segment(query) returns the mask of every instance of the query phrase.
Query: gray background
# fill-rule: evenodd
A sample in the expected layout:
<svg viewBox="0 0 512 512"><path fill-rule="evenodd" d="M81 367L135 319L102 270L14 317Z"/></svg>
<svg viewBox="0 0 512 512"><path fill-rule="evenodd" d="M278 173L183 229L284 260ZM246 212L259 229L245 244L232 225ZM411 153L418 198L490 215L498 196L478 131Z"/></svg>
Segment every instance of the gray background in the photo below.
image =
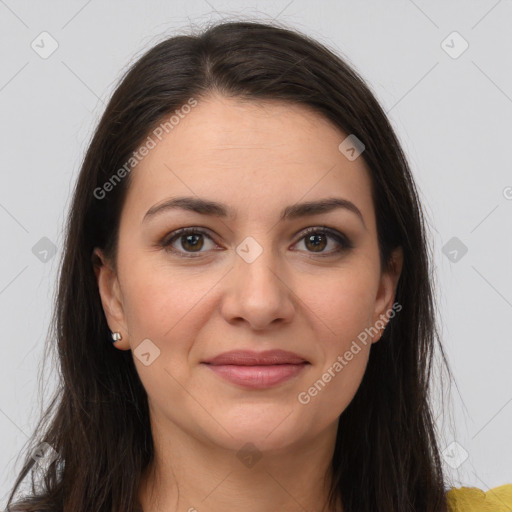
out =
<svg viewBox="0 0 512 512"><path fill-rule="evenodd" d="M407 154L425 206L433 237L442 336L457 383L445 407L453 412L453 426L437 399L438 426L443 435L444 462L453 485L472 485L485 489L512 481L512 375L512 169L509 155L512 131L512 1L349 1L175 1L45 1L0 0L0 67L1 151L0 226L1 231L0 306L2 337L0 364L0 498L2 505L22 460L16 460L42 408L37 381L42 372L43 344L50 316L70 192L91 134L120 75L138 55L164 38L217 19L277 19L313 36L345 57L365 78L390 117ZM56 51L44 60L30 45L42 46L40 34L45 30L59 43ZM44 372L43 397L55 386L54 366ZM461 54L463 40L449 35L456 30L470 46Z"/></svg>

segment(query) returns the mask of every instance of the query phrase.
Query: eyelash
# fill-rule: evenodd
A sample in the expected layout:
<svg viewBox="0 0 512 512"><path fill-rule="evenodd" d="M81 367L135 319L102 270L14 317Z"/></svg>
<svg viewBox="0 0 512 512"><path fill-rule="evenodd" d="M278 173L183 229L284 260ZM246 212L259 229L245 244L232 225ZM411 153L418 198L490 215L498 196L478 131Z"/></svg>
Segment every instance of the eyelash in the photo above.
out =
<svg viewBox="0 0 512 512"><path fill-rule="evenodd" d="M347 251L353 248L352 242L343 234L325 226L319 227L311 227L302 232L302 236L296 243L300 242L309 235L316 234L323 234L334 240L339 244L338 248L327 253L310 253L314 256L322 257L331 257L345 251ZM200 228L190 227L179 229L171 233L158 244L167 251L174 253L181 257L188 258L196 258L200 256L202 251L194 253L185 253L172 247L172 243L176 240L187 235L194 234L200 234L205 236L214 242L213 238L204 230Z"/></svg>

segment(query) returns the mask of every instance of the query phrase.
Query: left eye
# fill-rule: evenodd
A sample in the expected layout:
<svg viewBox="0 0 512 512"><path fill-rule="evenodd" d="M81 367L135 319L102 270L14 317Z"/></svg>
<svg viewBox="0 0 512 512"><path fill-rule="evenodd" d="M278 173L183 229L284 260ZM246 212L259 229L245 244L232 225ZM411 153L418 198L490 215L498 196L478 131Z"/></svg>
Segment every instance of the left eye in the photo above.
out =
<svg viewBox="0 0 512 512"><path fill-rule="evenodd" d="M321 256L329 256L340 252L352 248L352 244L346 236L336 231L326 227L320 228L310 228L303 232L301 238L293 245L296 245L303 241L308 252L312 252ZM176 253L180 256L192 258L200 255L194 255L194 253L206 252L201 250L204 246L204 236L214 244L212 237L205 231L199 228L183 228L174 232L159 244L168 251ZM336 247L329 251L324 251L327 245L329 239L334 240ZM181 240L181 249L176 248L174 245L177 240Z"/></svg>
<svg viewBox="0 0 512 512"><path fill-rule="evenodd" d="M310 228L305 232L303 237L298 242L304 241L305 246L312 249L312 251L307 251L319 254L321 256L329 256L351 248L352 248L352 244L346 236L329 228L324 227L322 228ZM329 251L323 253L323 250L326 246L329 239L334 240L336 247Z"/></svg>

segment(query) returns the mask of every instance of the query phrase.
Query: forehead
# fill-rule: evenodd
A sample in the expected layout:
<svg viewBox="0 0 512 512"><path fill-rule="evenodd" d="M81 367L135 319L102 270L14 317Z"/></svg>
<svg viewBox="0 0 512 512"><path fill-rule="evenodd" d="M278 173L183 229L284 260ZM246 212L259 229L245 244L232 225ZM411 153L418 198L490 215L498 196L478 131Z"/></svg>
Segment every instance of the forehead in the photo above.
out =
<svg viewBox="0 0 512 512"><path fill-rule="evenodd" d="M281 212L283 205L337 195L356 203L360 210L366 210L366 217L373 215L370 177L362 156L351 162L337 148L347 135L328 120L308 106L287 103L273 100L264 102L246 101L214 95L200 101L186 114L182 114L174 125L157 138L152 131L149 135L156 144L131 172L132 181L124 206L140 219L152 205L172 196L194 195L226 203L243 216L262 216L263 204L266 211Z"/></svg>

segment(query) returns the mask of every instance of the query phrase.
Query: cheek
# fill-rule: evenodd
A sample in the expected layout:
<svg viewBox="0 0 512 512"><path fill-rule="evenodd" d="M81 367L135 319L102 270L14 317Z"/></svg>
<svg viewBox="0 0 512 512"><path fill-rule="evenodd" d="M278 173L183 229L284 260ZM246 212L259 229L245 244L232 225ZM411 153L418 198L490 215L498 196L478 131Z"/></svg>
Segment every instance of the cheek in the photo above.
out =
<svg viewBox="0 0 512 512"><path fill-rule="evenodd" d="M375 304L376 290L375 275L364 268L347 267L331 273L320 280L314 278L303 280L297 295L301 298L311 313L310 318L315 324L319 339L325 339L331 350L341 350L361 333L365 328L369 327L373 317Z"/></svg>
<svg viewBox="0 0 512 512"><path fill-rule="evenodd" d="M316 315L311 315L315 323L315 335L317 339L317 356L316 367L297 395L298 402L308 408L308 415L316 418L319 423L325 426L337 419L351 402L358 390L366 369L371 345L370 337L364 330L370 326L373 309L372 295L361 279L341 279L338 283L324 287L323 293L318 295L317 300L314 306Z"/></svg>
<svg viewBox="0 0 512 512"><path fill-rule="evenodd" d="M149 258L142 256L136 260L134 256L119 266L120 274L123 269L123 306L133 357L140 379L152 400L164 405L170 401L177 403L182 399L182 389L178 382L183 382L190 377L189 368L187 361L191 349L204 320L208 316L205 312L205 296L213 284L205 275L187 276L180 272L165 266L158 268L148 262ZM145 342L151 354L151 361L148 366L139 357L137 348L143 341L149 339L152 344Z"/></svg>
<svg viewBox="0 0 512 512"><path fill-rule="evenodd" d="M197 308L201 309L202 300L215 283L206 273L198 271L194 273L189 270L184 272L165 264L165 260L156 264L151 262L157 257L142 254L138 257L132 256L119 265L119 269L122 273L123 293L123 306L129 331L138 338L154 338L156 343L163 344L174 338L184 339L176 334L186 324L190 330L190 320L194 315Z"/></svg>
<svg viewBox="0 0 512 512"><path fill-rule="evenodd" d="M348 267L320 281L303 282L300 293L304 299L317 341L317 367L306 384L307 388L301 389L303 400L308 402L315 414L327 421L334 420L348 405L356 393L366 369L370 348L370 337L365 331L371 324L374 310L376 285L374 273L365 268Z"/></svg>

